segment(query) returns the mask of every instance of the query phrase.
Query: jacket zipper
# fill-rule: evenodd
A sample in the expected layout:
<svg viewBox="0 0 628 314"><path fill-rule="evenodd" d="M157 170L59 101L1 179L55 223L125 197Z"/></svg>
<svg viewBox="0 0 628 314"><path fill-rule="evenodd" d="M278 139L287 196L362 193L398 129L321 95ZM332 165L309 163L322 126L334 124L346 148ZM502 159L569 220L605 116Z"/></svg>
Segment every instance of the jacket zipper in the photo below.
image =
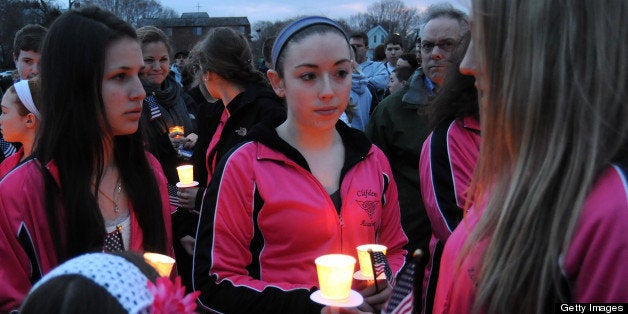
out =
<svg viewBox="0 0 628 314"><path fill-rule="evenodd" d="M340 242L341 252L344 252L343 243L343 232L344 222L341 214L339 213L338 213L340 228Z"/></svg>

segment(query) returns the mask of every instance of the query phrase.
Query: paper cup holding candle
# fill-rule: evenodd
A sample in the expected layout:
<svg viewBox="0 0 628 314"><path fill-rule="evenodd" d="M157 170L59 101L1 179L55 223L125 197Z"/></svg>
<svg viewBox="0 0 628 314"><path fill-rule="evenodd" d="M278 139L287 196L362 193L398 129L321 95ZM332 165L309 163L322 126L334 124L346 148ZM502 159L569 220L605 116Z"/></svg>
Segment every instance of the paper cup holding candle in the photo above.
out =
<svg viewBox="0 0 628 314"><path fill-rule="evenodd" d="M381 251L385 256L387 247L383 245L375 244L366 244L356 247L357 251L360 268L360 270L355 273L354 276L355 279L364 280L374 280L373 268L370 255L369 250L376 252ZM383 273L379 279L383 279Z"/></svg>
<svg viewBox="0 0 628 314"><path fill-rule="evenodd" d="M315 261L318 277L320 290L313 293L310 297L313 301L321 304L339 307L355 307L363 303L363 298L358 292L351 290L352 276L356 261L352 256L339 254L331 254L318 257Z"/></svg>
<svg viewBox="0 0 628 314"><path fill-rule="evenodd" d="M179 178L179 182L175 184L177 187L182 188L191 187L195 186L199 184L198 182L193 180L194 179L193 170L193 166L191 165L183 165L177 167L177 171Z"/></svg>
<svg viewBox="0 0 628 314"><path fill-rule="evenodd" d="M175 262L175 260L168 256L156 253L146 252L143 256L146 262L154 268L158 272L161 277L169 277Z"/></svg>

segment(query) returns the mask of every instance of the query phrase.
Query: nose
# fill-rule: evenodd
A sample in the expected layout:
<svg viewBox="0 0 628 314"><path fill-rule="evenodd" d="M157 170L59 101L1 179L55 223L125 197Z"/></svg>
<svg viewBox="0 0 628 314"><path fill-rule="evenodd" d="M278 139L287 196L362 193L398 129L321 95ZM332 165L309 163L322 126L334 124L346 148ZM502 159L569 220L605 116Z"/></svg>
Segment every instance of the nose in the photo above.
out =
<svg viewBox="0 0 628 314"><path fill-rule="evenodd" d="M37 76L39 73L39 62L37 62L32 65L31 72L33 76Z"/></svg>
<svg viewBox="0 0 628 314"><path fill-rule="evenodd" d="M131 89L130 94L130 98L133 100L137 100L142 101L146 97L146 93L138 76L136 76L134 80L134 83Z"/></svg>
<svg viewBox="0 0 628 314"><path fill-rule="evenodd" d="M333 90L332 85L331 78L329 74L325 74L327 75L322 75L321 80L320 86L319 97L322 100L326 101L330 100L333 96Z"/></svg>
<svg viewBox="0 0 628 314"><path fill-rule="evenodd" d="M474 50L473 41L471 41L466 51L463 59L460 64L459 68L459 72L462 74L467 75L471 75L475 77L477 73L476 63Z"/></svg>
<svg viewBox="0 0 628 314"><path fill-rule="evenodd" d="M444 58L444 53L446 52L439 47L441 46L435 45L431 52L431 56L430 54L431 59L438 60L440 60Z"/></svg>

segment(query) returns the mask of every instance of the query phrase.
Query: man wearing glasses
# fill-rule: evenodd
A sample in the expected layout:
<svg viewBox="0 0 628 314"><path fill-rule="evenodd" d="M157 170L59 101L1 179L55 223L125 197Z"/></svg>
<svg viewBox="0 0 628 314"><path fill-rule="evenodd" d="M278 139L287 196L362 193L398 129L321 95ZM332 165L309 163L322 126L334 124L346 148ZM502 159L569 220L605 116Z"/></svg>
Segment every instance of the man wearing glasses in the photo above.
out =
<svg viewBox="0 0 628 314"><path fill-rule="evenodd" d="M390 162L398 188L402 226L409 239L406 249L411 252L418 248L427 253L431 234L430 222L424 207L420 191L419 162L422 144L431 131L428 124L426 105L433 97L444 80L454 49L463 37L469 33L468 16L447 3L429 7L424 16L424 24L420 32L422 66L412 75L409 85L383 99L373 112L365 132L372 142L384 151ZM416 269L416 282L415 289L420 290L424 268ZM421 290L415 292L415 309L420 309ZM424 263L429 261L425 258Z"/></svg>

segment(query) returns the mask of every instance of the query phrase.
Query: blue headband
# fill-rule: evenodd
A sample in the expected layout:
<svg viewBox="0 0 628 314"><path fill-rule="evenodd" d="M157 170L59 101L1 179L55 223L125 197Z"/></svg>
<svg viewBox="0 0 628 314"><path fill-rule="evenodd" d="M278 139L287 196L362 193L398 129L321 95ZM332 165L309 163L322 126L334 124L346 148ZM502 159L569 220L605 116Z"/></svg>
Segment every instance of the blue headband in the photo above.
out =
<svg viewBox="0 0 628 314"><path fill-rule="evenodd" d="M320 16L309 16L297 20L289 24L282 29L275 40L272 49L272 58L273 64L276 68L277 61L283 49L293 35L306 28L315 25L326 25L331 26L339 30L347 40L347 37L344 31L340 25L336 22L328 18Z"/></svg>

